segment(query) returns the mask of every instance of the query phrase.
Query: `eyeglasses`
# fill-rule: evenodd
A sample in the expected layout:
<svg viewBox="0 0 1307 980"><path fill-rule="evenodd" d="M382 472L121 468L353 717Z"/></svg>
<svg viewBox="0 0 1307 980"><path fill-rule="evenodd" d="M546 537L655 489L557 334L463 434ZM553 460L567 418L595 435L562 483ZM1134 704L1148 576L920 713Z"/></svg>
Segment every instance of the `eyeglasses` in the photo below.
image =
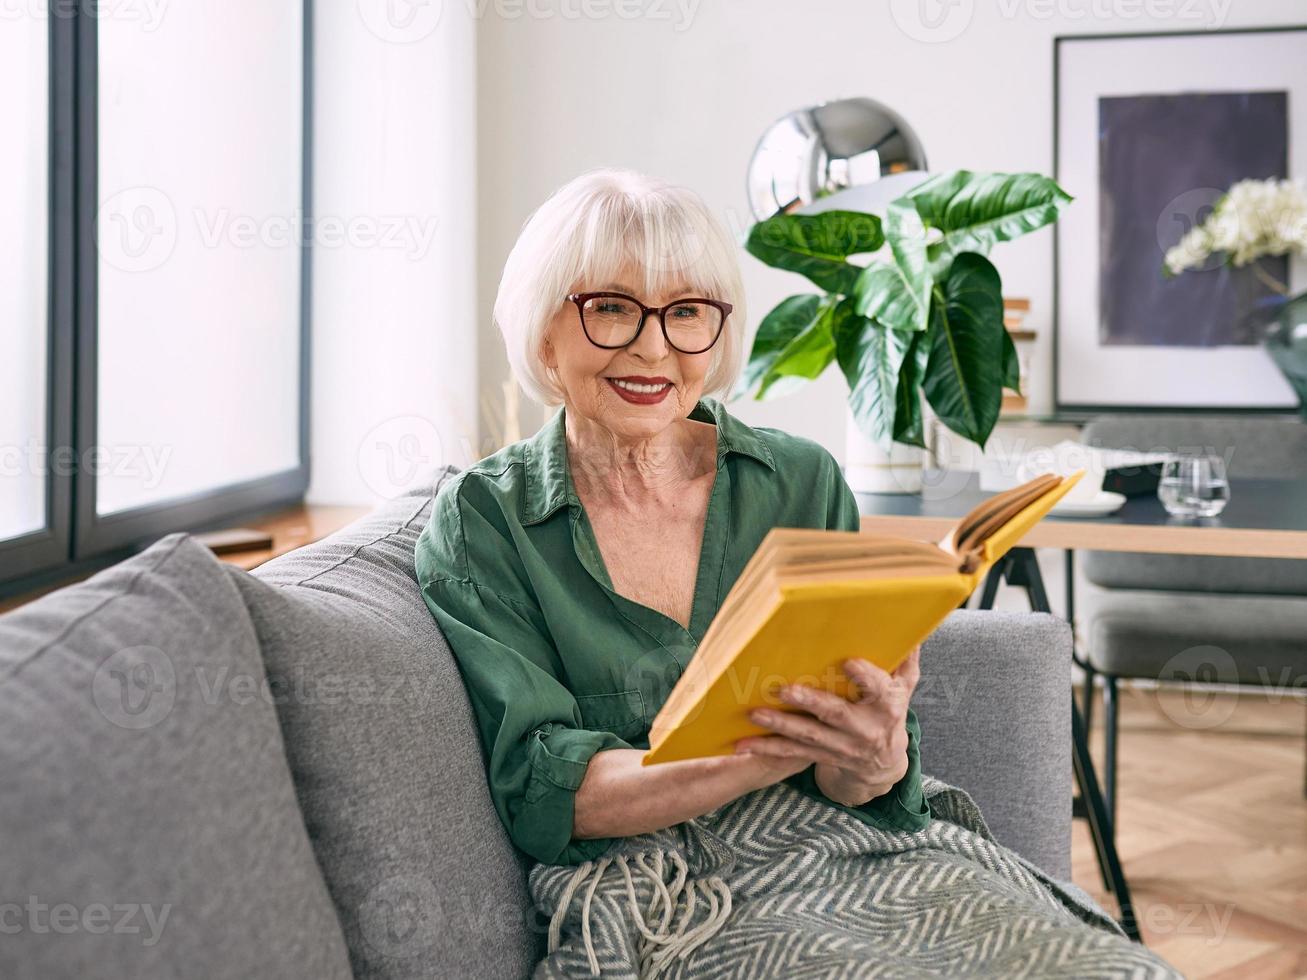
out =
<svg viewBox="0 0 1307 980"><path fill-rule="evenodd" d="M732 305L723 301L694 297L679 299L662 307L647 307L633 297L619 292L587 292L571 294L566 298L577 305L584 333L592 344L605 349L616 349L628 346L636 340L650 314L657 314L665 338L670 346L680 352L690 354L701 353L711 348L719 338L726 317L732 310Z"/></svg>

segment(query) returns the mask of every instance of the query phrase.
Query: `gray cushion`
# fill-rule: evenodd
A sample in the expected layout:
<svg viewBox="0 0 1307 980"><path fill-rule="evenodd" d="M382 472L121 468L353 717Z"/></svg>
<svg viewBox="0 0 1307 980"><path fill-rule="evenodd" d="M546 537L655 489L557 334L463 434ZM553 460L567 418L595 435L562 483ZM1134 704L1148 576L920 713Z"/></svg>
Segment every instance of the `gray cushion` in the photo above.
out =
<svg viewBox="0 0 1307 980"><path fill-rule="evenodd" d="M1091 446L1171 452L1201 452L1224 457L1231 478L1282 478L1307 479L1307 425L1295 418L1206 415L1136 415L1122 414L1097 417L1086 426L1081 439ZM1307 595L1307 560L1263 559L1203 556L1143 555L1086 551L1080 565L1086 577L1096 585L1112 588L1288 595Z"/></svg>
<svg viewBox="0 0 1307 980"><path fill-rule="evenodd" d="M250 618L222 563L186 535L169 535L139 555L0 618L0 903L7 934L0 938L0 977L347 978L350 964L341 931L307 836L292 785Z"/></svg>
<svg viewBox="0 0 1307 980"><path fill-rule="evenodd" d="M1307 561L1297 559L1141 554L1089 551L1083 553L1080 565L1087 579L1094 584L1105 588L1186 592L1237 593L1257 595L1307 596Z"/></svg>
<svg viewBox="0 0 1307 980"><path fill-rule="evenodd" d="M912 703L921 724L922 771L966 789L976 801L996 838L1056 877L1069 880L1072 788L1070 701L1071 632L1066 622L1047 614L960 610L952 613L924 644L921 659L922 677Z"/></svg>
<svg viewBox="0 0 1307 980"><path fill-rule="evenodd" d="M540 928L533 920L522 866L490 801L480 742L458 668L419 591L414 572L414 546L429 514L433 490L430 482L331 537L262 566L252 576L232 568L231 575L252 613L273 687L285 694L279 705L289 760L313 843L344 926L354 969L359 978L527 976L537 959Z"/></svg>
<svg viewBox="0 0 1307 980"><path fill-rule="evenodd" d="M1085 607L1090 615L1088 661L1099 671L1125 677L1169 680L1297 686L1307 683L1307 599L1258 596L1112 591L1085 597Z"/></svg>

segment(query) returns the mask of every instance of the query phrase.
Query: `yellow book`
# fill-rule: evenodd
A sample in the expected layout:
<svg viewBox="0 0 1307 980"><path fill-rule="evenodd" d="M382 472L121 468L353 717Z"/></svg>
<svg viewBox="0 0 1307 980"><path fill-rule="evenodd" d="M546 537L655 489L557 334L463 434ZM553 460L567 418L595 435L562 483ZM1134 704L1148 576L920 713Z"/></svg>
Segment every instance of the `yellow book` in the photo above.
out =
<svg viewBox="0 0 1307 980"><path fill-rule="evenodd" d="M858 694L840 666L846 658L863 657L890 672L977 588L986 573L1084 475L1082 470L1065 477L1047 474L988 498L963 517L939 544L853 531L774 528L769 531L726 597L688 666L652 723L643 765L733 753L737 739L772 732L748 720L749 709L765 706L798 712L775 695L785 683L809 684L851 698Z"/></svg>

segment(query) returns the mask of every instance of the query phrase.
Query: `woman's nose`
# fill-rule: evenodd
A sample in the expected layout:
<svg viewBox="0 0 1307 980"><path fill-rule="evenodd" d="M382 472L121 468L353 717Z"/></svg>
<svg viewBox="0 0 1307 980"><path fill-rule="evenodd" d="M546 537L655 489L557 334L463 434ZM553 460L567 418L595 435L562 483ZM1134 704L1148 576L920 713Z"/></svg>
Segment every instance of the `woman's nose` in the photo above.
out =
<svg viewBox="0 0 1307 980"><path fill-rule="evenodd" d="M664 335L661 317L660 313L652 312L646 315L645 323L638 336L630 345L629 350L639 354L646 359L652 361L657 361L666 356L669 348Z"/></svg>

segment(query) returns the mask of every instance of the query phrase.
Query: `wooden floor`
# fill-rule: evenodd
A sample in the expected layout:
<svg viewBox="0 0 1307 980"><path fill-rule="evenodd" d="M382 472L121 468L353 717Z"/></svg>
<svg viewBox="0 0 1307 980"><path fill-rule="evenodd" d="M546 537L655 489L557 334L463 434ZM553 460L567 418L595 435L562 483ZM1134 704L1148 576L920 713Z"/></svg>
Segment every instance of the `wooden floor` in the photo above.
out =
<svg viewBox="0 0 1307 980"><path fill-rule="evenodd" d="M1307 801L1304 797L1304 723L1307 713L1303 699L1252 691L1240 694L1191 694L1127 688L1122 689L1118 818L1118 845L1146 943L1191 978L1307 978ZM1085 821L1076 820L1073 847L1073 879L1108 908L1116 907L1103 890ZM1101 702L1095 706L1092 740L1096 763L1101 767Z"/></svg>

